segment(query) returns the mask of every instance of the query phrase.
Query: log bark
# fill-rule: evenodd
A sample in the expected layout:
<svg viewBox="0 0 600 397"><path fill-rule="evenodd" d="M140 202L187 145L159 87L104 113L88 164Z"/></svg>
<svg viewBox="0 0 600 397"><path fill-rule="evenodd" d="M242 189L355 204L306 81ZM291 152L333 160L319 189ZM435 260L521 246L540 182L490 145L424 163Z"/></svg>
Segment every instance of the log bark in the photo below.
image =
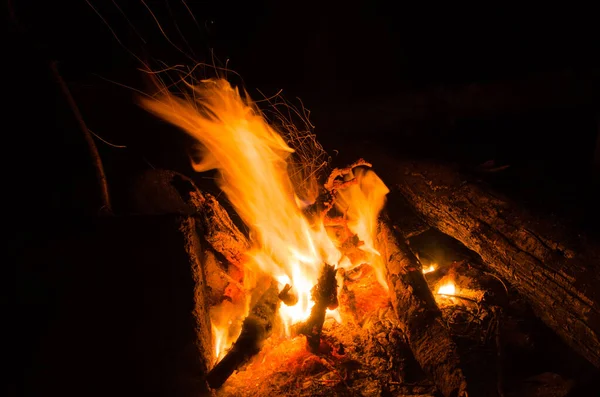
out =
<svg viewBox="0 0 600 397"><path fill-rule="evenodd" d="M386 222L380 222L378 226L377 241L379 251L385 259L388 283L392 305L398 317L401 331L405 334L408 344L413 352L415 358L424 371L431 377L442 394L447 397L467 396L467 384L460 366L460 360L457 348L450 335L442 319L441 313L423 275L421 265L405 243L396 237L396 233L387 226Z"/></svg>
<svg viewBox="0 0 600 397"><path fill-rule="evenodd" d="M181 174L170 170L148 170L139 176L132 184L131 190L126 208L128 212L148 214L175 214L195 217L198 230L198 235L202 237L205 246L210 247L209 251L216 253L218 257L207 251L205 266L208 285L212 304L217 304L222 298L227 298L237 302L243 299L244 293L242 285L245 254L250 249L250 242L234 223L228 214L215 197L198 189L192 180Z"/></svg>
<svg viewBox="0 0 600 397"><path fill-rule="evenodd" d="M567 343L595 366L600 368L600 248L583 235L550 216L542 217L535 215L508 198L501 196L479 182L470 181L447 165L424 162L406 161L397 165L393 182L411 204L432 226L462 242L465 246L479 254L487 265L507 281L522 295L527 298L536 314Z"/></svg>
<svg viewBox="0 0 600 397"><path fill-rule="evenodd" d="M194 190L195 197L193 202L197 211L196 216L200 218L204 231L204 236L208 243L230 263L242 270L246 258L246 253L250 247L249 241L233 222L226 211L214 196L206 193L202 195L199 190Z"/></svg>
<svg viewBox="0 0 600 397"><path fill-rule="evenodd" d="M250 245L246 237L233 222L228 214L215 197L198 189L192 180L181 174L167 170L149 170L139 176L132 186L130 201L131 212L147 214L178 214L189 215L197 217L203 230L201 234L217 253L221 254L230 263L241 269Z"/></svg>

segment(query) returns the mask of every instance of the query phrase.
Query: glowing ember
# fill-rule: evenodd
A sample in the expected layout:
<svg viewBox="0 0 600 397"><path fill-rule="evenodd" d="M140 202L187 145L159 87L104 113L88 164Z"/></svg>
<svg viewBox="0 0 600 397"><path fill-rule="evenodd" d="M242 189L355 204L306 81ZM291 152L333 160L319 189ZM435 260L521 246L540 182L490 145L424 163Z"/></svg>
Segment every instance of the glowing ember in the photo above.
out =
<svg viewBox="0 0 600 397"><path fill-rule="evenodd" d="M437 269L436 268L434 264L432 264L428 267L426 267L422 269L423 274L425 274L433 272Z"/></svg>
<svg viewBox="0 0 600 397"><path fill-rule="evenodd" d="M456 289L455 284L451 281L449 281L442 285L438 288L437 294L442 295L455 295L456 293Z"/></svg>
<svg viewBox="0 0 600 397"><path fill-rule="evenodd" d="M339 267L359 265L343 255L327 232L320 214L308 220L301 207L307 206L296 194L300 186L294 185L288 173L288 157L294 152L280 135L265 121L261 112L249 98L224 80L207 80L198 85L189 85L190 93L181 99L164 89L156 97L142 99L142 105L150 111L184 130L202 145L200 152L202 160L193 167L199 172L215 169L219 171L218 184L250 231L252 246L245 269L244 285L250 299L259 274L268 274L278 281L280 292L287 283L291 286L289 293L299 300L292 306L281 304L279 311L287 335L290 335L290 326L308 318L312 307L311 290L317 282L321 269L325 263ZM388 189L373 171L358 170L354 175L357 183L341 193L340 204L347 215L348 227L364 243L361 249L366 253L367 260L381 273L381 260L378 252L372 247L377 217L383 206ZM224 315L216 310L215 315L211 314L216 356L220 357L237 337L230 332L231 316L240 317L240 311L231 311ZM327 313L341 322L338 311L334 310ZM248 313L248 302L244 302L242 317ZM307 185L316 184L316 176L312 175L313 181L303 182Z"/></svg>

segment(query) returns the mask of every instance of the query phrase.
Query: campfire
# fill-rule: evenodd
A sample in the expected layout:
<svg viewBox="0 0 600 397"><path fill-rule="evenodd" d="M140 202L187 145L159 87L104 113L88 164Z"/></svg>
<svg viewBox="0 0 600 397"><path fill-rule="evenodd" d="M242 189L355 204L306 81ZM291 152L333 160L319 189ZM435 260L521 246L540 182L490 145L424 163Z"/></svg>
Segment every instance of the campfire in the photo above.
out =
<svg viewBox="0 0 600 397"><path fill-rule="evenodd" d="M298 160L295 171L288 160L296 152L281 135L271 127L248 97L243 95L224 80L211 80L190 88L198 98L195 103L169 94L141 102L147 109L188 132L201 144L201 160L193 165L196 171L219 170L219 187L249 230L249 243L237 242L248 249L239 253L239 273L234 288L238 289L230 298L210 308L215 366L207 378L209 386L219 388L230 375L259 351L268 338L288 340L304 335L307 350L313 353L320 353L324 323L329 319L339 324L349 321L352 313L342 314L338 298L345 286L345 274L373 272L378 284L367 288L377 295L386 296L388 289L382 257L375 245L379 214L389 190L371 168L371 164L361 159L347 168L334 170L322 187L318 186L318 174L307 169L319 170L312 157Z"/></svg>
<svg viewBox="0 0 600 397"><path fill-rule="evenodd" d="M506 45L506 34L492 25L493 35L477 34L489 19L465 17L476 25L461 26L462 13L433 21L428 11L421 20L407 8L401 20L374 7L303 5L291 14L286 5L183 2L87 2L62 8L53 3L9 2L10 37L7 76L18 84L8 94L15 129L9 171L9 262L15 269L16 337L7 340L20 347L10 366L19 368L5 388L20 395L101 396L114 395L219 396L585 397L600 394L600 245L594 230L598 209L594 178L599 175L597 71L590 69L587 45L580 52L572 44L589 35L576 33L558 57L553 39L521 16L511 24L515 46ZM300 96L315 113L320 139L301 100L293 107L280 93ZM244 72L249 86L277 95L250 95L233 69ZM374 62L357 62L357 47L374 54ZM373 67L383 79L365 82Z"/></svg>
<svg viewBox="0 0 600 397"><path fill-rule="evenodd" d="M510 338L524 331L518 329L503 338L502 331L515 315L515 302L529 301L535 313L579 354L597 365L599 356L598 341L587 320L593 300L583 295L572 297L570 284L586 280L566 275L563 263L576 257L558 237L542 236L548 226L512 204L474 184L457 181L453 170L428 163L400 163L393 166L401 177L393 182L403 196L388 209L385 202L390 191L372 163L360 158L348 167L328 169L327 156L311 133L301 133L291 125L267 118L250 97L221 78L188 85L183 97L162 89L158 95L141 99L144 108L188 133L199 145L193 168L198 172L217 170L217 184L224 195L218 199L197 189L190 180L184 195L200 221L199 234L206 247L201 270L207 284L205 306L195 312L209 314L209 322L199 319L198 339L213 348L199 350L208 366L201 382L216 395L381 395L428 395L461 396L505 393L503 353ZM453 240L440 243L436 250L451 246L455 248L436 260L427 259L428 248L419 249L419 239L432 239L431 233ZM241 232L221 203L229 204L248 231ZM557 322L555 310L572 319L573 328L566 329ZM465 365L469 360L486 360L486 365L479 365L478 380L472 381L473 366ZM569 383L565 380L554 389L569 390ZM564 302L550 310L544 302ZM378 157L376 162L386 168L386 160ZM547 270L549 266L562 266L562 270Z"/></svg>

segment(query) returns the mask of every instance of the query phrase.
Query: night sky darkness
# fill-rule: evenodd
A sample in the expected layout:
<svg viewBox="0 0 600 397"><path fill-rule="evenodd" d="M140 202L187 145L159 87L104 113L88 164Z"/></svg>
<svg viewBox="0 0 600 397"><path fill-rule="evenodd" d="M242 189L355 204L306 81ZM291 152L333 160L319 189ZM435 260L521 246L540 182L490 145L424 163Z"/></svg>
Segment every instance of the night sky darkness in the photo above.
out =
<svg viewBox="0 0 600 397"><path fill-rule="evenodd" d="M62 160L60 175L64 179L76 169L85 168L85 158L79 158L57 135L76 141L81 138L71 124L67 132L62 123L72 123L69 112L51 91L52 83L46 64L54 59L81 109L89 128L109 141L129 147L120 151L98 142L113 184L126 168L156 166L189 172L187 153L189 142L184 135L141 111L135 103L135 93L106 80L144 89L143 73L137 70L140 66L129 50L158 69L159 63L192 65L194 61L220 64L238 72L252 97L270 96L282 89L287 99L300 98L310 111L320 141L331 151L362 140L371 140L394 152L407 151L474 164L490 160L524 166L528 173L555 175L558 180L575 174L575 179L590 169L597 130L597 99L586 95L578 104L567 103L516 112L461 117L446 113L445 108L425 110L425 119L412 124L389 116L406 106L397 99L408 98L408 104L419 110L419 104L409 95L451 91L472 85L494 83L557 74L556 83L549 76L543 82L550 87L577 83L587 87L598 82L598 35L591 13L581 9L545 6L541 8L511 7L460 9L436 6L415 7L412 3L392 5L385 2L304 2L290 5L285 2L187 2L192 13L179 1L146 1L176 49L161 33L148 9L140 2L91 2L120 40L121 46L101 19L87 3L63 5L29 0L11 1L22 33L8 41L16 61L8 65L13 71L18 118L20 136L27 145L27 159L34 153L48 167L57 165L57 157ZM61 110L41 117L53 104ZM485 99L493 101L493 90ZM567 73L566 83L558 79ZM241 80L230 74L236 84Z"/></svg>
<svg viewBox="0 0 600 397"><path fill-rule="evenodd" d="M143 89L145 83L138 63L124 47L157 67L159 63L192 65L192 60L225 65L239 74L252 97L261 98L258 90L268 96L282 89L285 97L293 101L298 96L310 111L320 140L329 151L368 142L392 154L411 153L452 160L468 167L493 159L513 167L497 182L511 193L536 205L548 205L589 226L592 215L592 164L599 117L598 94L581 96L579 101L526 111L459 118L441 113L409 125L388 121L381 103L394 103L400 98L411 98L412 93L451 91L462 87L544 76L569 76L566 85L573 81L599 82L599 33L594 11L563 5L511 6L459 9L453 4L414 6L414 2L240 1L187 1L195 21L181 1L172 0L146 1L172 42L186 53L176 50L160 32L150 12L140 1L90 1L124 45L118 43L107 26L86 2L11 0L7 17L9 29L5 47L6 121L3 137L4 155L9 175L5 211L12 215L7 227L12 235L10 254L19 255L45 236L72 232L87 217L97 215L96 185L82 136L49 71L49 61L57 61L60 72L68 84L89 128L110 142L128 147L119 149L97 142L107 173L116 208L132 177L151 166L172 169L192 175L188 160L189 140L180 132L145 113L136 104L135 93L107 80ZM201 175L193 177L202 185Z"/></svg>

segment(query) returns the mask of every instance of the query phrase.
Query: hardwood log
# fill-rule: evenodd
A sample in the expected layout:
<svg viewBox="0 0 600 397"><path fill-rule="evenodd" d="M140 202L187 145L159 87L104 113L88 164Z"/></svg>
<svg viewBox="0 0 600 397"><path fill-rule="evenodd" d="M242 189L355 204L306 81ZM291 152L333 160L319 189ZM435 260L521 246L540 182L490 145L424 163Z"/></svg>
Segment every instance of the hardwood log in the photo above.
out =
<svg viewBox="0 0 600 397"><path fill-rule="evenodd" d="M403 240L396 237L396 233L383 221L378 224L377 240L379 253L385 258L388 283L391 301L399 321L399 327L404 334L416 360L422 368L432 379L442 394L447 397L467 396L467 384L460 366L460 359L457 348L448 331L443 321L441 313L423 275L421 265Z"/></svg>
<svg viewBox="0 0 600 397"><path fill-rule="evenodd" d="M581 233L570 228L551 216L541 217L520 206L515 202L493 191L481 183L473 181L446 165L427 162L406 161L395 165L389 184L393 183L410 203L432 226L462 242L465 246L478 253L489 267L506 280L523 296L528 300L536 314L567 343L595 366L600 367L600 248Z"/></svg>

